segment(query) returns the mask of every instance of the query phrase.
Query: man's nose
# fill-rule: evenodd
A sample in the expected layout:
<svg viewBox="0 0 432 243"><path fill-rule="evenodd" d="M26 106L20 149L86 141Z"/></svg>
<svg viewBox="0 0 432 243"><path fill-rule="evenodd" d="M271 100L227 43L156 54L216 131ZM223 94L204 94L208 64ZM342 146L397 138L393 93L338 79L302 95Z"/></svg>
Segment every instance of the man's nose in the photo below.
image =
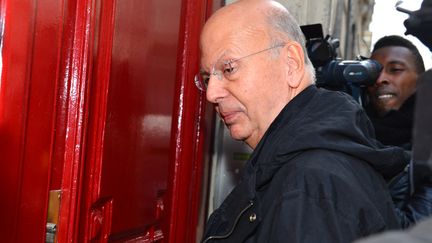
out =
<svg viewBox="0 0 432 243"><path fill-rule="evenodd" d="M375 85L379 86L384 85L385 85L389 84L390 80L390 78L388 74L385 71L381 71L380 75L379 76L376 81Z"/></svg>
<svg viewBox="0 0 432 243"><path fill-rule="evenodd" d="M214 104L219 102L220 100L226 96L228 92L225 88L222 81L218 79L217 75L211 75L208 84L206 92L206 97L209 102L214 103Z"/></svg>

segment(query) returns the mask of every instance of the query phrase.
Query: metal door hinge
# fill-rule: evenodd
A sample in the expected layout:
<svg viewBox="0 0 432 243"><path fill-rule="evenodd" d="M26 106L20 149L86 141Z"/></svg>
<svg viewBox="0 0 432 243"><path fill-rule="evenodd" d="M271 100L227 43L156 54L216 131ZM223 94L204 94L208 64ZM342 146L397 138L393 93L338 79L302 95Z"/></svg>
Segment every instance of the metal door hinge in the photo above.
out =
<svg viewBox="0 0 432 243"><path fill-rule="evenodd" d="M48 243L56 243L57 241L56 237L58 220L60 206L61 194L61 190L51 190L49 193L48 213L47 214L46 236L45 242Z"/></svg>

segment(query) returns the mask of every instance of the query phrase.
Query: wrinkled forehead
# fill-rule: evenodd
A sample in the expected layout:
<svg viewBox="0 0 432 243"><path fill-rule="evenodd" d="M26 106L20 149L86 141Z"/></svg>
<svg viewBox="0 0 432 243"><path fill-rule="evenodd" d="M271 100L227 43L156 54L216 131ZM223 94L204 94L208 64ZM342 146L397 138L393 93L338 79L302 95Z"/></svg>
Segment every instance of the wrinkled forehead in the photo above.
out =
<svg viewBox="0 0 432 243"><path fill-rule="evenodd" d="M201 55L201 62L203 67L208 68L217 60L227 55L240 55L267 46L270 40L266 26L261 24L245 24L243 19L238 22L229 22L229 19L222 19L222 21L216 22L212 22L206 25L202 32L200 41Z"/></svg>

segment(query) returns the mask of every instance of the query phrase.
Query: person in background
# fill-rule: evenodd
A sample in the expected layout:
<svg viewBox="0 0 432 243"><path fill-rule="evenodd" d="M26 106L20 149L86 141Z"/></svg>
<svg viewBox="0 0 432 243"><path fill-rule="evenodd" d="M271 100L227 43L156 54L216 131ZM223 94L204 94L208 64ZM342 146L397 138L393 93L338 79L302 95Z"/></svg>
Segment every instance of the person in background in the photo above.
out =
<svg viewBox="0 0 432 243"><path fill-rule="evenodd" d="M419 140L414 140L414 151L417 155L417 159L421 159L422 169L422 174L427 178L423 178L412 195L408 194L405 198L403 196L400 201L395 198L398 205L398 213L402 225L405 230L393 230L371 236L355 241L355 243L427 243L432 242L432 189L431 177L432 167L432 148L430 145L432 141L432 129L428 125L432 123L432 117L430 114L430 104L432 89L432 69L420 75L419 81L419 89L417 93L417 101L415 112L415 117L421 117L422 121L416 121L415 125L415 129L422 133L414 135L414 139L421 139ZM422 130L417 130L422 127Z"/></svg>
<svg viewBox="0 0 432 243"><path fill-rule="evenodd" d="M432 136L432 130L430 126L432 122L432 117L430 111L430 104L432 89L432 68L419 77L418 83L417 102L415 109L415 120L413 132L414 141L413 142L414 164L421 172L422 176L427 177L432 175L432 152L431 148ZM432 242L432 218L426 216L432 205L431 203L428 208L423 205L423 209L421 222L419 222L407 230L390 231L372 236L356 241L356 243L403 243L407 242L414 243L425 243ZM432 22L432 0L424 0L420 9L411 13L409 17L404 23L407 30L405 34L411 34L416 37L432 51L432 32L428 29ZM428 186L428 180L425 181L420 189L414 195L422 202L429 203L427 194ZM411 205L410 208L416 208Z"/></svg>
<svg viewBox="0 0 432 243"><path fill-rule="evenodd" d="M383 65L383 69L375 84L367 89L369 100L369 104L365 106L366 111L374 126L377 138L382 144L389 145L400 146L411 151L413 119L414 109L416 85L418 77L425 71L423 60L417 48L408 40L400 36L391 35L383 37L377 41L374 47L370 58L377 61Z"/></svg>
<svg viewBox="0 0 432 243"><path fill-rule="evenodd" d="M369 104L365 109L374 126L377 139L382 143L386 145L400 146L406 150L410 151L412 146L412 136L416 91L418 78L425 72L424 62L417 48L408 40L400 36L391 35L383 37L377 41L374 47L370 58L377 61L383 65L383 69L375 84L367 89L369 100ZM432 178L426 177L414 186L413 179L409 170L413 168L410 166L403 171L389 182L389 187L402 227L405 228L409 227L423 219L432 215Z"/></svg>
<svg viewBox="0 0 432 243"><path fill-rule="evenodd" d="M348 94L318 89L314 84L314 69L307 55L303 33L290 13L279 3L268 0L241 0L222 8L212 15L203 28L200 39L201 59L201 72L195 76L195 84L205 94L208 101L212 103L234 139L243 141L253 149L253 153L243 169L242 179L208 220L202 242L282 242L325 243L350 242L358 238L389 229L398 229L400 225L384 178L391 178L405 167L404 150L397 147L383 147L373 138L373 128L363 109Z"/></svg>

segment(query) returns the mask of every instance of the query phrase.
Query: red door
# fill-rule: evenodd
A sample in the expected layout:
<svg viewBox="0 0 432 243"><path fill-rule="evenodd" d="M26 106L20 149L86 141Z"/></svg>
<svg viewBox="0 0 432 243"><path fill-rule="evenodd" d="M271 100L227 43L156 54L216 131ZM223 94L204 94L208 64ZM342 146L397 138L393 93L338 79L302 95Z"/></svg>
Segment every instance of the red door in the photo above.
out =
<svg viewBox="0 0 432 243"><path fill-rule="evenodd" d="M82 186L84 190L79 223L80 229L79 240L122 241L127 240L149 242L158 241L164 239L166 243L169 230L169 209L170 196L168 192L170 166L175 166L175 151L171 145L172 136L176 136L178 124L177 120L182 116L174 105L181 100L177 89L177 57L182 54L178 50L180 37L182 2L178 0L162 1L119 0L115 1L98 1L95 6L94 35L90 54L92 71L89 79L91 84L89 99L89 119ZM187 108L195 115L198 107L197 93L189 91L194 102ZM196 56L188 69L196 69ZM188 136L195 137L194 131L190 129ZM195 128L197 124L183 128ZM189 150L182 144L182 149Z"/></svg>
<svg viewBox="0 0 432 243"><path fill-rule="evenodd" d="M209 137L204 140L205 132L209 128L205 120L204 97L198 93L192 82L194 73L198 70L198 35L207 13L220 6L221 2L210 4L200 0L42 0L1 0L1 17L5 24L2 79L0 85L0 113L1 195L6 197L0 201L2 242L44 242L49 190L61 190L60 210L57 225L57 238L59 242L125 242L195 242L199 228L199 213L202 184L203 150L208 145Z"/></svg>
<svg viewBox="0 0 432 243"><path fill-rule="evenodd" d="M0 213L0 242L42 242L45 237L45 226L47 211L48 192L50 187L50 171L52 167L56 114L55 110L59 76L59 64L61 59L63 6L63 2L56 0L36 1L24 0L20 1L8 0L0 0L0 23L3 31L0 40L2 48L1 53L2 64L0 84Z"/></svg>

